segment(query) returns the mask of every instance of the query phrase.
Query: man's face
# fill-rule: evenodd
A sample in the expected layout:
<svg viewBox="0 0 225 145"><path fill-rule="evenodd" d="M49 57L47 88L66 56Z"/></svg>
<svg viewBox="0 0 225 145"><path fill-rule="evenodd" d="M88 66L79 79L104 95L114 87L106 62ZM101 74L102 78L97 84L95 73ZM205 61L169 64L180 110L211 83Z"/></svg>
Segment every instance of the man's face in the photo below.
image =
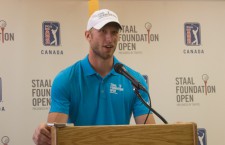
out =
<svg viewBox="0 0 225 145"><path fill-rule="evenodd" d="M89 40L91 50L96 57L100 57L102 59L107 59L112 58L113 55L115 51L119 37L119 28L117 24L113 23L109 23L99 30L93 28L88 32L90 33L89 37L88 41Z"/></svg>

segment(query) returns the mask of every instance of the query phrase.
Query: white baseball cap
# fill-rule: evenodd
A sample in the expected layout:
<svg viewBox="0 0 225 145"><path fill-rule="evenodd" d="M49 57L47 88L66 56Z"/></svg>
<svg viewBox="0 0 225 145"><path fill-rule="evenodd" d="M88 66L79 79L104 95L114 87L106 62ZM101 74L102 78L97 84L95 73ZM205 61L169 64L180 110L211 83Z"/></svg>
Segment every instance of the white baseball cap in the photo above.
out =
<svg viewBox="0 0 225 145"><path fill-rule="evenodd" d="M117 23L121 30L122 28L118 19L118 16L113 12L107 9L100 9L102 10L95 11L90 17L88 21L87 27L87 31L88 31L92 28L98 29L98 30L100 29L107 24L111 22L113 22Z"/></svg>

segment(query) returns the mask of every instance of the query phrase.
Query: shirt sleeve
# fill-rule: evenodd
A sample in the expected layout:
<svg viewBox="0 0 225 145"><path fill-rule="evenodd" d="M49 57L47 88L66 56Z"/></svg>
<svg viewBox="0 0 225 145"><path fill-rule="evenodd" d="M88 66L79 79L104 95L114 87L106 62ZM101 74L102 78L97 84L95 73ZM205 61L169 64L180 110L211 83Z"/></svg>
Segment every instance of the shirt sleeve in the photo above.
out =
<svg viewBox="0 0 225 145"><path fill-rule="evenodd" d="M51 90L51 99L50 112L55 112L69 114L70 98L69 89L68 91L69 86L68 79L64 76L68 76L65 74L66 73L62 71L56 76L53 82Z"/></svg>

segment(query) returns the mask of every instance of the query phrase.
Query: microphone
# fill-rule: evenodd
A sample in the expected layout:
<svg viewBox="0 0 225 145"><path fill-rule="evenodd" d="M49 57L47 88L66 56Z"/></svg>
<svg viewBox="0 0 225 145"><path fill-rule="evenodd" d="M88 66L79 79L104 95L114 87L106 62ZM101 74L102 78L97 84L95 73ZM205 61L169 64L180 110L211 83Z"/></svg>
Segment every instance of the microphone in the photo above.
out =
<svg viewBox="0 0 225 145"><path fill-rule="evenodd" d="M118 73L123 75L132 82L132 83L135 88L135 92L136 94L143 104L157 116L166 124L168 124L168 122L156 111L151 107L151 104L147 104L144 99L143 99L141 95L138 91L138 89L140 89L144 91L148 94L149 98L150 101L150 97L148 92L145 88L145 87L140 84L136 79L129 74L123 65L124 64L118 63L117 62L114 66L114 70ZM147 115L146 119L146 121L148 117Z"/></svg>
<svg viewBox="0 0 225 145"><path fill-rule="evenodd" d="M140 89L146 92L147 92L147 91L144 86L139 83L141 82L139 82L131 75L129 73L125 68L123 65L124 64L118 63L117 62L114 66L114 70L118 73L121 74L131 81L131 82L135 88Z"/></svg>

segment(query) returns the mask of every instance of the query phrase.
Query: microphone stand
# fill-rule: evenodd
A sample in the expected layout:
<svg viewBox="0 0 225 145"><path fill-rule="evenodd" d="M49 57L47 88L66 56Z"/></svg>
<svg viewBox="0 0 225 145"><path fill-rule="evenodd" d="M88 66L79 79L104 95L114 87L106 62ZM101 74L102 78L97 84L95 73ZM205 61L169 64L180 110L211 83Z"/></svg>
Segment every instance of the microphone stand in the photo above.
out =
<svg viewBox="0 0 225 145"><path fill-rule="evenodd" d="M142 97L140 93L136 87L134 85L134 91L138 97L146 107L150 110L158 117L166 124L168 124L168 122L156 111L148 104L146 102ZM145 91L148 95L149 96L150 96L148 92L146 91Z"/></svg>

